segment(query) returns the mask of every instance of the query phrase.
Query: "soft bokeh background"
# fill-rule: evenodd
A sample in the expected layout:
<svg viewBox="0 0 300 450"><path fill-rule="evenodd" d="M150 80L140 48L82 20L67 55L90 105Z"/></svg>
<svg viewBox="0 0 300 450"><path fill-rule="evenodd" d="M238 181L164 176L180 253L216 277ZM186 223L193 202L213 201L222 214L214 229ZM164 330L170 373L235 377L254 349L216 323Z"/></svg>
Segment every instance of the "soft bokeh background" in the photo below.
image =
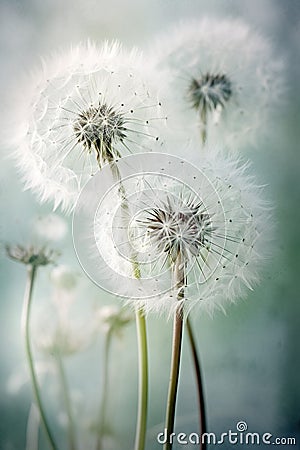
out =
<svg viewBox="0 0 300 450"><path fill-rule="evenodd" d="M300 8L298 0L206 0L64 0L0 0L0 42L1 70L0 74L1 116L9 110L15 81L24 71L30 71L40 57L56 49L89 37L93 39L117 38L130 45L144 46L149 44L156 34L178 19L212 14L218 16L242 17L273 41L273 45L286 62L285 77L286 90L269 140L248 151L247 157L252 159L259 179L268 185L267 192L274 205L275 237L273 258L266 269L263 283L247 299L228 309L226 316L218 314L212 319L205 316L193 318L203 365L209 429L217 433L233 429L239 420L246 420L250 431L269 432L276 436L297 436L300 443L300 376L299 345L300 331L299 272L300 268L299 159L299 96ZM26 449L26 428L31 402L31 390L26 378L26 368L20 330L21 307L26 275L24 267L6 259L1 250L1 305L0 350L1 354L0 377L1 386L0 405L0 448L4 450ZM110 417L115 436L111 449L133 449L137 396L137 358L135 328L133 323L124 330L122 339L114 340L111 364ZM15 168L2 148L1 177L1 242L28 242L32 233L32 224L39 217L51 211L50 206L40 206L29 192L24 193ZM148 450L162 448L156 442L156 435L163 427L169 370L171 324L154 318L149 321L151 373ZM103 342L100 334L87 350L68 358L65 362L77 408L78 420L82 428L91 426L96 409L101 380L101 357ZM176 429L185 432L198 431L194 381L189 349L185 341L180 381ZM85 286L76 300L74 316L85 318L87 331L96 307L114 301L80 275L80 282ZM67 448L63 426L64 420L53 376L49 373L42 380L52 425L60 441L61 448ZM34 300L40 315L46 314L51 295L48 269L42 269ZM68 236L56 245L63 251L61 261L72 265L75 271L81 272L73 251L69 223ZM40 449L48 448L42 437ZM91 443L82 448L93 448Z"/></svg>

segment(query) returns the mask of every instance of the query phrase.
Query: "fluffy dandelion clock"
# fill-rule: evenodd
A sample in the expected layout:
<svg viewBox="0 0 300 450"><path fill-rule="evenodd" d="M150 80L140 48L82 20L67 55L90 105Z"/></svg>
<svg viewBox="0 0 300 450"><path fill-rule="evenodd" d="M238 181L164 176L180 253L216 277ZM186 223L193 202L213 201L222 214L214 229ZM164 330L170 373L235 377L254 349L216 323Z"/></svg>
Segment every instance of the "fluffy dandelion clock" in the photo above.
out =
<svg viewBox="0 0 300 450"><path fill-rule="evenodd" d="M249 173L249 165L219 153L211 151L207 157L201 159L201 165L197 167L185 161L166 154L135 155L124 158L117 163L127 195L128 208L125 212L117 202L112 203L112 199L117 197L118 185L109 175L89 182L80 195L73 219L74 244L80 261L87 274L104 289L126 298L129 305L142 306L145 310L173 314L180 301L188 312L194 305L211 312L243 296L248 288L252 288L259 279L260 264L265 256L265 244L268 239L269 213L263 197L263 191ZM99 197L89 212L84 205L92 203L88 200L96 190ZM140 277L136 280L130 268L134 260L139 265Z"/></svg>
<svg viewBox="0 0 300 450"><path fill-rule="evenodd" d="M23 89L23 99L19 98L21 118L12 144L17 148L14 155L25 182L26 187L36 192L41 201L54 201L55 208L61 205L63 209L71 210L81 188L91 176L107 163L111 164L120 157L131 153L159 149L163 142L162 135L166 120L153 78L137 50L125 51L118 42L97 46L90 43L79 45L45 60L41 67Z"/></svg>
<svg viewBox="0 0 300 450"><path fill-rule="evenodd" d="M269 126L270 112L275 109L281 89L281 63L274 55L268 41L241 20L219 19L206 18L200 21L196 20L181 23L158 38L156 47L152 54L153 63L165 81L168 98L177 114L181 129L188 131L191 139L196 135L201 137L202 142L220 142L237 147L244 143L255 143L255 137L260 130L266 132ZM174 126L178 127L177 121Z"/></svg>
<svg viewBox="0 0 300 450"><path fill-rule="evenodd" d="M48 241L57 241L61 240L66 236L68 228L66 221L61 217L56 214L53 213L40 216L33 222L33 228L36 233L39 237L43 238Z"/></svg>

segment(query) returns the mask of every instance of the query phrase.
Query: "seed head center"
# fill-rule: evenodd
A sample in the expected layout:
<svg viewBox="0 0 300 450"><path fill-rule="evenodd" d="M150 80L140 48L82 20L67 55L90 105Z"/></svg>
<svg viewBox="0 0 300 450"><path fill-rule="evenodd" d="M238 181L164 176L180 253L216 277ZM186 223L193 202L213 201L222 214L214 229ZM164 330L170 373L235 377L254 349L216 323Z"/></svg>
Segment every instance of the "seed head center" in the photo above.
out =
<svg viewBox="0 0 300 450"><path fill-rule="evenodd" d="M73 129L78 143L82 143L85 149L86 148L90 153L93 147L97 154L97 158L98 162L110 162L120 155L115 146L118 142L122 142L126 135L125 119L124 115L105 103L96 106L92 106L86 110L79 113L73 124Z"/></svg>
<svg viewBox="0 0 300 450"><path fill-rule="evenodd" d="M208 111L213 111L219 108L224 108L226 103L230 98L232 94L232 85L230 79L226 75L222 74L212 75L208 73L198 78L192 78L188 90L188 97L193 107L203 115Z"/></svg>

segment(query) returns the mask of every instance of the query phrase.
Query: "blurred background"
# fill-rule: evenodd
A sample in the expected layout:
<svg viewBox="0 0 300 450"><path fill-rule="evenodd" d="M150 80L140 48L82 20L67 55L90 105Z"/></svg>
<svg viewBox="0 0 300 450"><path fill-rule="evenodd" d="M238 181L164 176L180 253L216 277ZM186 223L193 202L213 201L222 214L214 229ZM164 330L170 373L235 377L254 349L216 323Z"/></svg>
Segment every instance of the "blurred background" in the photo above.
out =
<svg viewBox="0 0 300 450"><path fill-rule="evenodd" d="M252 158L259 181L268 185L267 193L274 205L275 247L272 261L267 265L262 283L242 301L229 308L226 315L192 317L202 361L209 430L218 433L234 430L237 422L243 420L247 422L249 431L296 437L300 444L300 364L299 353L300 331L299 272L300 268L299 149L300 6L297 0L121 0L26 0L0 0L1 118L9 109L15 80L33 68L41 56L88 38L98 41L117 38L129 45L148 46L156 34L180 19L211 15L219 17L240 17L270 39L279 55L285 59L285 92L270 136L254 149L249 148L246 157ZM5 258L4 243L28 243L38 231L38 223L51 212L51 205L40 206L31 192L24 192L14 165L3 148L0 170L1 220L1 272L0 276L1 304L0 350L1 354L0 377L1 388L0 405L0 450L35 449L26 439L28 426L34 428L34 413L32 409L32 393L28 378L20 327L22 301L26 279L26 267ZM56 219L67 230L52 246L62 251L58 263L69 265L75 274L77 287L70 310L77 338L91 336L89 341L64 358L82 449L93 449L93 429L101 392L101 368L103 353L103 330L95 331L95 321L100 307L117 302L90 282L81 271L72 246L70 221L57 214ZM104 450L114 449L131 450L133 446L137 401L137 355L135 326L133 321L113 341L111 350L108 415L110 419L111 436L107 441ZM51 267L41 268L34 296L33 324L36 360L51 423L62 449L67 448L65 428L66 418L62 406L50 355L40 349L38 343L44 339L55 318L56 291L50 274ZM161 449L155 437L163 428L169 371L172 324L157 318L149 318L150 368L150 401L147 450ZM189 348L184 340L176 423L176 429L187 433L198 431L195 385ZM47 444L41 432L40 449L47 449Z"/></svg>

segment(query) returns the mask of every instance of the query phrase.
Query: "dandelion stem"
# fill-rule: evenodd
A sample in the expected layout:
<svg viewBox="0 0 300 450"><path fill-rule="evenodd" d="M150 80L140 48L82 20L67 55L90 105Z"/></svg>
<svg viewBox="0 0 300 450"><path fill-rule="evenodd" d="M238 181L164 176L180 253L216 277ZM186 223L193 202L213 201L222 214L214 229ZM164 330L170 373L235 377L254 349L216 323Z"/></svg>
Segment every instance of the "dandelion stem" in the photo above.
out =
<svg viewBox="0 0 300 450"><path fill-rule="evenodd" d="M143 450L145 447L146 430L147 420L148 398L148 356L147 341L146 322L143 311L140 309L136 309L136 320L138 343L139 365L139 394L138 413L136 431L135 450Z"/></svg>
<svg viewBox="0 0 300 450"><path fill-rule="evenodd" d="M167 439L163 450L172 450L172 443L171 436L174 430L175 414L177 395L179 377L181 353L182 341L183 320L182 313L182 303L180 302L176 310L174 320L171 364L169 385L166 415L166 422L165 427L167 431ZM176 285L176 289L178 289L178 301L182 300L184 296L184 268L179 254L174 265L173 272Z"/></svg>
<svg viewBox="0 0 300 450"><path fill-rule="evenodd" d="M207 111L206 107L203 107L201 110L200 116L201 124L201 133L202 145L204 146L206 142L207 138Z"/></svg>
<svg viewBox="0 0 300 450"><path fill-rule="evenodd" d="M39 432L40 420L40 416L39 412L35 403L32 403L30 409L27 422L26 435L26 443L25 450L38 450L39 446L38 444L39 442Z"/></svg>
<svg viewBox="0 0 300 450"><path fill-rule="evenodd" d="M100 407L99 420L99 426L98 437L96 446L96 450L102 450L102 441L105 434L106 426L107 426L106 415L107 404L108 394L109 357L113 331L111 327L106 334L105 338L104 349L103 370L102 393L102 398Z"/></svg>
<svg viewBox="0 0 300 450"><path fill-rule="evenodd" d="M32 303L32 299L33 289L36 277L37 267L34 265L28 265L27 280L26 288L24 298L23 308L22 315L22 331L24 336L26 357L28 363L31 381L35 399L40 415L43 426L48 440L49 446L52 450L57 450L58 448L56 444L49 426L46 416L40 392L37 376L35 370L32 351L31 345L30 332L30 316Z"/></svg>
<svg viewBox="0 0 300 450"><path fill-rule="evenodd" d="M148 350L147 339L146 320L142 309L138 309L136 312L136 322L138 346L139 374L138 409L136 430L135 443L135 450L144 450L145 446L147 422L148 404ZM115 164L110 164L113 176L119 183L119 194L122 199L122 208L125 213L128 209L128 202L126 196L126 191L121 181L121 174ZM134 253L131 256L133 271L133 276L138 280L141 276L140 268ZM127 225L125 222L125 229Z"/></svg>
<svg viewBox="0 0 300 450"><path fill-rule="evenodd" d="M62 393L66 411L68 419L68 428L69 450L76 450L77 447L76 442L74 422L73 417L69 392L67 380L64 368L62 359L58 350L55 355L56 359L59 377L61 385Z"/></svg>
<svg viewBox="0 0 300 450"><path fill-rule="evenodd" d="M199 407L200 421L200 429L201 435L207 432L206 423L205 402L204 395L202 378L201 374L200 361L197 350L196 343L191 323L189 317L187 317L186 322L187 329L190 343L196 377L198 392ZM206 450L206 444L201 438L200 443L200 450Z"/></svg>

